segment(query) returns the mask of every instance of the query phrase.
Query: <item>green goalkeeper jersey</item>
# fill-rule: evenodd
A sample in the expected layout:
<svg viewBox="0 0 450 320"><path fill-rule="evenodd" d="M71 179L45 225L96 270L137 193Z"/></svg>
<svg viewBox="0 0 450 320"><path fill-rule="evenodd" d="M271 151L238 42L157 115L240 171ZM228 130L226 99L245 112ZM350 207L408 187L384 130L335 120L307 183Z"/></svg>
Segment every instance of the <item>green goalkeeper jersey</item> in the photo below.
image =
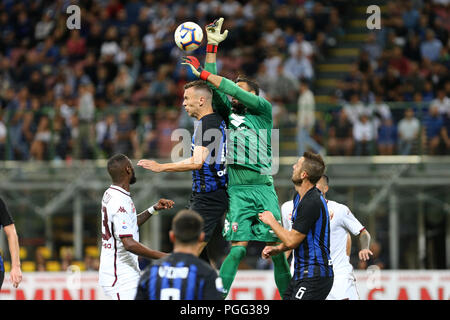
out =
<svg viewBox="0 0 450 320"><path fill-rule="evenodd" d="M235 185L264 184L269 185L273 184L272 169L271 165L272 161L271 135L273 126L272 113L272 105L265 99L242 89L233 82L223 77L219 89L209 84L213 91L213 105L218 113L226 120L228 128L227 133L227 168L230 186ZM227 95L232 96L241 102L246 108L246 112L242 114L233 113L232 108L232 104ZM206 63L205 69L213 74L217 73L215 63Z"/></svg>

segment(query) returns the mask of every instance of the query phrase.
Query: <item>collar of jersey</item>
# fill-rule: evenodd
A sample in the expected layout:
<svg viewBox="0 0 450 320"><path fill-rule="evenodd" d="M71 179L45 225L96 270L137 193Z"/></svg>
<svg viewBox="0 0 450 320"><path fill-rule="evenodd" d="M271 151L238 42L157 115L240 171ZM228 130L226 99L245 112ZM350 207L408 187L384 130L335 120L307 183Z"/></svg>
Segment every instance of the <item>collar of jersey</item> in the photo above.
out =
<svg viewBox="0 0 450 320"><path fill-rule="evenodd" d="M129 192L122 188L116 185L111 185L110 188L113 189L114 189L123 193L129 196L131 195L130 192Z"/></svg>

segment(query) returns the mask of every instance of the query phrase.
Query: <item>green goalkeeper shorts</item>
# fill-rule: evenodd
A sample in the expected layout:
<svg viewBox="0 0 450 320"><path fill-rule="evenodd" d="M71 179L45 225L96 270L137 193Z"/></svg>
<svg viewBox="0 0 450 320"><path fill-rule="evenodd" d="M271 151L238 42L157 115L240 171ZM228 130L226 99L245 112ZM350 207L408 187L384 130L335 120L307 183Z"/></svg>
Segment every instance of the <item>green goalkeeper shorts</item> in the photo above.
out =
<svg viewBox="0 0 450 320"><path fill-rule="evenodd" d="M250 241L273 242L279 242L279 239L270 227L259 220L258 214L266 210L272 212L276 220L281 224L281 216L278 202L278 198L273 185L234 185L228 187L229 199L229 210L227 214L223 231L224 238L228 241Z"/></svg>

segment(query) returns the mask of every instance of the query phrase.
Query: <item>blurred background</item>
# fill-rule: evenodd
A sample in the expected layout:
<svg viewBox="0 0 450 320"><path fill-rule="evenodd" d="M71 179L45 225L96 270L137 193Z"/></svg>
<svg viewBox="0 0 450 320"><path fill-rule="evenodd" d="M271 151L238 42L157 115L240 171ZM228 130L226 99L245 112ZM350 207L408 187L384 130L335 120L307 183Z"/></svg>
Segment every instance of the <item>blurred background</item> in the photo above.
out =
<svg viewBox="0 0 450 320"><path fill-rule="evenodd" d="M0 195L6 202L14 218L20 241L23 272L64 271L75 264L82 271L97 271L101 239L100 200L110 181L106 171L106 159L116 152L124 153L133 159L154 158L168 162L172 148L179 141L171 141L171 133L178 128L193 129L193 122L181 107L184 84L195 79L188 68L179 64L184 53L174 43L173 32L181 22L192 21L203 26L219 17L225 17L224 28L229 30L228 39L219 45L217 66L220 74L231 79L243 74L256 80L261 87L262 93L273 105L274 128L279 129L279 169L274 178L280 204L292 198L291 170L296 158L308 149L325 155L330 183L328 198L346 204L372 235L373 259L367 263L358 262L359 241L353 237L351 261L357 271L373 265L386 270L444 270L450 268L450 6L449 0L349 1L306 0L200 1L151 0L23 1L0 0ZM138 183L131 188L137 209L147 207L162 197L175 200L176 208L152 218L141 230L142 242L156 249L171 251L168 232L173 215L188 204L191 184L191 173L156 174L136 168ZM253 243L240 270L268 270L273 266L260 258L261 244ZM66 26L67 8L72 3L81 8L81 29L69 30ZM377 5L381 12L381 29L369 30L366 25L368 5ZM216 238L211 244L219 265L229 249L228 243ZM3 232L0 236L0 245L7 272L9 256ZM192 53L204 62L205 44L203 40L203 46Z"/></svg>

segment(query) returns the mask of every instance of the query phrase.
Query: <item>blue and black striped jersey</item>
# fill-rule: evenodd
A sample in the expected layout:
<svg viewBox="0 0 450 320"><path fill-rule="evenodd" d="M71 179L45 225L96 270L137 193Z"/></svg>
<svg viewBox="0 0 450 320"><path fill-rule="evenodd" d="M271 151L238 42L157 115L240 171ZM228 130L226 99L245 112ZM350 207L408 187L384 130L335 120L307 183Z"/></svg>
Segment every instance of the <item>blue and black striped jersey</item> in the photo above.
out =
<svg viewBox="0 0 450 320"><path fill-rule="evenodd" d="M294 251L294 279L297 280L305 278L318 277L333 277L333 271L330 253L330 226L328 208L325 200L321 192L316 187L312 187L302 198L297 194L294 199L294 207L292 215L293 229L307 236Z"/></svg>
<svg viewBox="0 0 450 320"><path fill-rule="evenodd" d="M191 155L193 155L194 146L201 146L209 148L209 154L201 169L192 171L193 184L191 189L195 192L211 192L221 188L226 188L228 180L228 176L226 172L225 160L226 152L226 124L222 117L217 113L211 113L201 118L196 125L192 139L191 151Z"/></svg>
<svg viewBox="0 0 450 320"><path fill-rule="evenodd" d="M170 255L155 261L151 265L147 267L139 282L136 298L136 300L223 300L222 295L223 291L222 282L216 271L204 261L191 254L183 253L174 253Z"/></svg>

